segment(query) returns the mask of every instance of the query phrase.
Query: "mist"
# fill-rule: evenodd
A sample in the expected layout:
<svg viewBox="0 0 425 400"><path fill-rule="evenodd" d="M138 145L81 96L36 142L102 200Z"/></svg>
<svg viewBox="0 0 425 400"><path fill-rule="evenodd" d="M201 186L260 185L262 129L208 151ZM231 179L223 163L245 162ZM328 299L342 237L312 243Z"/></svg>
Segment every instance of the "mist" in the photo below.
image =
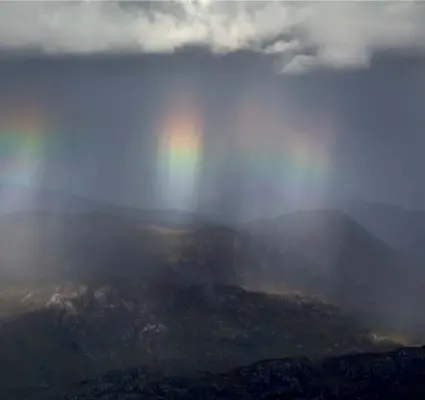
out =
<svg viewBox="0 0 425 400"><path fill-rule="evenodd" d="M424 5L412 2L351 3L197 2L5 3L0 12L0 343L10 350L0 360L12 365L4 381L14 399L22 398L21 385L12 379L14 372L24 368L25 387L41 382L50 388L136 365L192 373L196 370L221 371L267 358L305 356L314 359L423 343L425 334L423 283L425 278L425 187L422 183L425 111ZM32 331L35 345L26 336Z"/></svg>

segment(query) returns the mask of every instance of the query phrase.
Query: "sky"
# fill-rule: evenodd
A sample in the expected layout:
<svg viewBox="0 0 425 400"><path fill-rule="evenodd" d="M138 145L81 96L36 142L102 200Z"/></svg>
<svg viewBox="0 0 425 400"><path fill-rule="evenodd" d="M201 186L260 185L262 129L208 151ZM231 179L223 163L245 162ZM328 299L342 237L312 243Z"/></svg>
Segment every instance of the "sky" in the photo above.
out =
<svg viewBox="0 0 425 400"><path fill-rule="evenodd" d="M222 2L205 0L196 2L121 2L1 2L0 12L0 179L17 184L39 186L140 208L178 208L246 218L266 216L302 206L324 207L346 199L387 202L405 207L425 209L425 187L423 183L425 135L425 2L360 1L356 2Z"/></svg>

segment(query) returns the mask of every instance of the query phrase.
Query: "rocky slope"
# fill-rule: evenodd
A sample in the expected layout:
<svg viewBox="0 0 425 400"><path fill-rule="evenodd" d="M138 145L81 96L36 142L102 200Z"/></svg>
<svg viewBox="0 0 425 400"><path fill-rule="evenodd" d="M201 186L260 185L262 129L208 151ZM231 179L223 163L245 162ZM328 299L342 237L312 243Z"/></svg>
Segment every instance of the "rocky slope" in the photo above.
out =
<svg viewBox="0 0 425 400"><path fill-rule="evenodd" d="M425 297L422 287L425 277L425 266L374 236L362 226L343 213L332 210L313 210L296 212L275 219L259 221L246 227L262 248L257 252L266 266L271 283L278 288L281 284L310 293L321 295L364 321L381 326L384 329L397 329L412 333L425 334L425 320L416 311L418 304L425 304Z"/></svg>
<svg viewBox="0 0 425 400"><path fill-rule="evenodd" d="M237 229L203 222L190 225L156 225L121 216L96 213L81 215L66 215L38 212L12 215L0 220L0 363L9 367L0 376L1 394L9 399L22 399L24 395L49 387L60 387L94 374L139 365L168 371L192 373L199 368L215 372L271 357L308 356L313 358L382 349L382 338L376 333L377 316L388 316L403 327L399 316L406 316L406 322L414 322L420 308L414 290L405 284L405 266L397 253L341 213L314 212L297 214L269 222L259 230ZM368 326L351 317L364 315L355 311L370 311ZM265 290L278 289L280 294L264 294ZM336 301L336 307L325 302L326 297ZM375 305L386 305L387 315ZM301 294L293 294L292 289L300 290ZM312 297L308 293L322 295Z"/></svg>
<svg viewBox="0 0 425 400"><path fill-rule="evenodd" d="M314 358L351 352L369 351L395 345L390 341L381 339L332 306L318 300L293 294L273 295L251 292L233 286L188 286L172 285L150 286L137 284L93 287L69 284L63 287L48 287L23 295L19 305L28 311L3 318L0 333L0 364L9 366L0 376L1 394L10 399L22 399L24 394L31 394L49 387L60 387L94 374L104 373L109 370L139 365L159 368L163 371L192 373L200 369L216 372L266 358L307 355Z"/></svg>
<svg viewBox="0 0 425 400"><path fill-rule="evenodd" d="M173 399L177 400L224 399L311 400L323 399L328 400L382 400L423 399L425 395L425 348L409 347L382 353L373 353L350 355L326 359L319 362L312 361L307 358L291 358L266 360L224 373L218 374L200 373L191 377L175 377L166 376L141 368L112 372L106 375L82 382L61 393L57 392L43 395L40 399L86 400L93 399L102 400Z"/></svg>

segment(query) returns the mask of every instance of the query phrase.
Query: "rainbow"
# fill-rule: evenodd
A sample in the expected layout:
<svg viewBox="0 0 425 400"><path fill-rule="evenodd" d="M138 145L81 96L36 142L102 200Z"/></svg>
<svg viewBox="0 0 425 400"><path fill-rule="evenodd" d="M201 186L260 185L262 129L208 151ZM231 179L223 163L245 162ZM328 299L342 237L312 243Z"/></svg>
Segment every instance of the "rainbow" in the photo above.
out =
<svg viewBox="0 0 425 400"><path fill-rule="evenodd" d="M279 102L273 102L273 96L267 104L249 91L241 99L236 119L235 131L238 151L238 162L242 164L247 185L262 188L268 188L275 193L282 193L282 201L289 207L296 206L321 198L326 195L332 170L331 165L331 155L332 147L335 141L335 130L329 122L324 118L316 120L314 126L295 126L281 118L279 107Z"/></svg>
<svg viewBox="0 0 425 400"><path fill-rule="evenodd" d="M30 185L34 183L38 178L44 159L46 146L50 139L47 121L45 114L41 108L32 104L30 105L20 105L11 109L4 110L0 117L0 179L10 181L16 183Z"/></svg>
<svg viewBox="0 0 425 400"><path fill-rule="evenodd" d="M316 119L314 125L308 126L290 123L282 118L279 101L273 101L273 95L267 101L248 90L240 97L231 127L225 125L224 129L231 132L228 137L216 136L220 143L211 138L206 147L203 136L203 112L193 98L180 91L168 101L162 114L158 131L157 178L162 206L168 208L193 209L196 205L200 182L200 174L204 161L204 153L208 152L209 158L215 161L207 167L209 177L219 177L231 170L237 168L238 190L245 195L239 200L243 203L258 203L258 207L264 209L264 201L271 196L282 198L282 209L296 207L314 203L326 197L332 171L332 147L335 142L335 131L327 119ZM207 187L213 187L216 192L222 187L222 182L207 182ZM229 144L231 151L230 157L227 149L222 147ZM211 199L216 198L217 193L212 193ZM239 208L243 212L244 204ZM258 213L262 210L250 210Z"/></svg>
<svg viewBox="0 0 425 400"><path fill-rule="evenodd" d="M196 206L196 201L199 179L199 172L202 161L202 146L203 142L202 133L202 115L199 109L192 100L181 95L167 104L163 119L160 125L158 152L158 180L160 187L160 196L164 207L169 208L189 210Z"/></svg>

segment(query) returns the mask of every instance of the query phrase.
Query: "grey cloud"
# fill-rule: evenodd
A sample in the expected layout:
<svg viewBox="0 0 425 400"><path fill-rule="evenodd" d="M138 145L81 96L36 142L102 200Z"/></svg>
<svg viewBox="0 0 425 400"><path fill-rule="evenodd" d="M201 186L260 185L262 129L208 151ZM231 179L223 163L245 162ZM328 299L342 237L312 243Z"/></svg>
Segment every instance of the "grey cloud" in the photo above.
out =
<svg viewBox="0 0 425 400"><path fill-rule="evenodd" d="M405 1L355 2L280 2L276 1L260 2L222 2L211 0L195 1L165 2L159 1L143 2L107 1L85 2L5 2L1 4L0 21L0 46L4 50L38 49L46 53L141 52L172 52L177 48L190 44L205 45L214 52L222 53L244 49L251 49L273 55L284 60L278 72L298 72L318 66L330 66L339 68L367 66L375 50L416 48L425 49L425 3ZM316 52L306 54L306 48L315 48ZM258 46L258 43L268 42L268 46ZM281 36L290 33L287 41ZM277 41L269 42L277 37Z"/></svg>

